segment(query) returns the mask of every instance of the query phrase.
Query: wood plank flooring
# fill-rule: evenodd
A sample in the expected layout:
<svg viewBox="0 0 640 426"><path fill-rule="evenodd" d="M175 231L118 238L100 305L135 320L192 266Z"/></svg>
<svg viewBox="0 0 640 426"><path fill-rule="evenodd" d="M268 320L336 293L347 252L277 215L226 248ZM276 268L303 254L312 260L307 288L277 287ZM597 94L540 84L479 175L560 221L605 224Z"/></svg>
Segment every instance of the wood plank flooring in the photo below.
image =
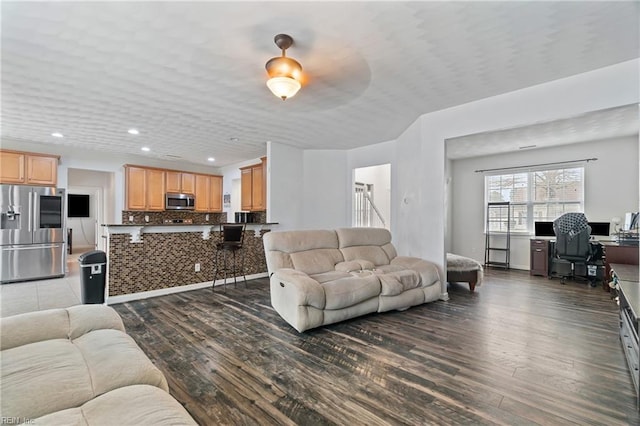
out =
<svg viewBox="0 0 640 426"><path fill-rule="evenodd" d="M421 305L405 311L370 315L299 334L277 315L270 305L267 279L253 280L226 291L206 289L116 305L128 331L158 367L165 373L172 393L201 425L322 425L326 424L355 425L409 424L466 425L500 424L505 425L640 425L634 392L619 340L617 306L602 289L570 281L565 285L520 271L487 270L484 284L472 294L464 283L450 285L450 300Z"/></svg>

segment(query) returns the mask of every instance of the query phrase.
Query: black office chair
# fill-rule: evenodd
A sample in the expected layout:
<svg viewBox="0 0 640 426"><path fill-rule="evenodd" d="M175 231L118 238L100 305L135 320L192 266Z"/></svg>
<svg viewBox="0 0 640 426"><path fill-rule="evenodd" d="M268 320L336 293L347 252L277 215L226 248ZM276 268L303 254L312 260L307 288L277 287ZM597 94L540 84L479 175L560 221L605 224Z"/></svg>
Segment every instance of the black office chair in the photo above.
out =
<svg viewBox="0 0 640 426"><path fill-rule="evenodd" d="M221 224L219 232L220 239L216 246L216 267L213 278L212 289L214 289L216 280L220 271L224 271L224 287L226 292L227 279L229 274L233 274L234 283L234 287L237 287L237 275L241 272L246 287L247 283L244 268L244 251L241 251L243 245L243 241L245 230L245 224ZM227 266L227 253L231 253L232 257L232 261L231 265ZM237 257L240 256L240 269L237 268Z"/></svg>
<svg viewBox="0 0 640 426"><path fill-rule="evenodd" d="M592 246L590 242L590 237L591 229L587 221L586 216L582 213L565 213L553 222L554 231L556 238L552 263L552 275L559 275L561 278L561 283L564 284L566 278L574 278L577 276L583 276L590 280L591 286L595 286L595 280L592 281L587 272L587 265L590 261L593 255ZM581 268L579 273L575 273L577 264Z"/></svg>

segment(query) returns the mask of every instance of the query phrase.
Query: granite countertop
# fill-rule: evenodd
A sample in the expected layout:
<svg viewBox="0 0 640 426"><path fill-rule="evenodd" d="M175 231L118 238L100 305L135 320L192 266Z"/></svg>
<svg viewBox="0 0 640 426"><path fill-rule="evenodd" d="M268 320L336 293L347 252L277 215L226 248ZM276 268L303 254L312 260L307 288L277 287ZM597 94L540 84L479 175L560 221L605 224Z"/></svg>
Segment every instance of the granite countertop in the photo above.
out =
<svg viewBox="0 0 640 426"><path fill-rule="evenodd" d="M101 224L101 226L106 227L120 227L143 226L149 226L160 227L164 226L168 227L177 226L194 226L202 227L204 226L217 227L221 225L228 224L232 225L235 224L243 224L241 223L204 223L200 224L190 223L164 223L160 224L152 223L148 223L134 223L112 224ZM271 225L278 225L278 222L262 222L258 223L245 223L245 225L256 225L260 226Z"/></svg>

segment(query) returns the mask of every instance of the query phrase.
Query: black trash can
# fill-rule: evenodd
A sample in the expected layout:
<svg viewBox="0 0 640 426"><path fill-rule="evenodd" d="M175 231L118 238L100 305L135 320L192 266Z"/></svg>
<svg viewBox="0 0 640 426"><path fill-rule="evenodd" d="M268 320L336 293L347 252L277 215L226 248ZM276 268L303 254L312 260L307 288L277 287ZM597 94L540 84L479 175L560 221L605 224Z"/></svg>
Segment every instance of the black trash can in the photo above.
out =
<svg viewBox="0 0 640 426"><path fill-rule="evenodd" d="M106 252L95 250L84 253L78 257L78 261L80 265L81 273L81 298L83 304L103 304L105 299L106 271Z"/></svg>

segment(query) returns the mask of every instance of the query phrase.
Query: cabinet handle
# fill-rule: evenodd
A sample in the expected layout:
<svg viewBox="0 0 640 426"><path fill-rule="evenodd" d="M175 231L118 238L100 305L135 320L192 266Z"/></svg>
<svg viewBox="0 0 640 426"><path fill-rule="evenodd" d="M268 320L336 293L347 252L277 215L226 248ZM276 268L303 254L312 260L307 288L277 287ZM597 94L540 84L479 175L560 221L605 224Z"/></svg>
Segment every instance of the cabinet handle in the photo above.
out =
<svg viewBox="0 0 640 426"><path fill-rule="evenodd" d="M543 249L537 249L534 251L539 252L543 251L541 250Z"/></svg>

